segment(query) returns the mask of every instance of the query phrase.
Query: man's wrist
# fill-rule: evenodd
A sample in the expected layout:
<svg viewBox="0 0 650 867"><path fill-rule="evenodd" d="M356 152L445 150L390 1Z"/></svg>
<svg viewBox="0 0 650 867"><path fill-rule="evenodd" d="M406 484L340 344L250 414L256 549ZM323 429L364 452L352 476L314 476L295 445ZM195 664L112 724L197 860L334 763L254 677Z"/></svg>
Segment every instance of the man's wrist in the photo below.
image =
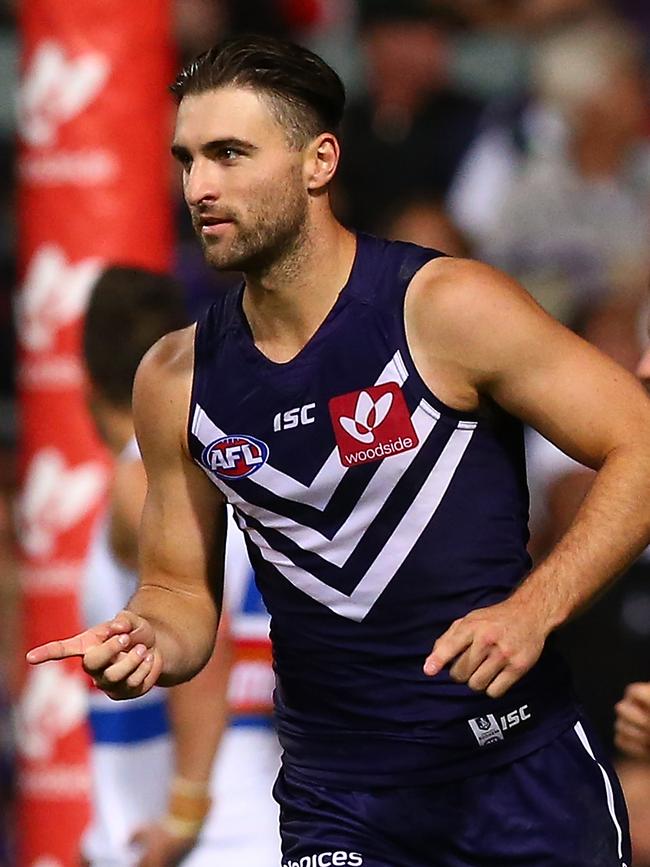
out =
<svg viewBox="0 0 650 867"><path fill-rule="evenodd" d="M171 782L167 814L162 823L164 828L174 836L185 839L195 838L199 834L212 805L212 800L209 793L209 784L204 781L195 781L177 775Z"/></svg>
<svg viewBox="0 0 650 867"><path fill-rule="evenodd" d="M543 565L532 571L518 587L507 601L522 608L534 618L535 622L546 637L570 618L571 612L570 600L566 596L562 596L558 593L549 592L549 578L542 573Z"/></svg>

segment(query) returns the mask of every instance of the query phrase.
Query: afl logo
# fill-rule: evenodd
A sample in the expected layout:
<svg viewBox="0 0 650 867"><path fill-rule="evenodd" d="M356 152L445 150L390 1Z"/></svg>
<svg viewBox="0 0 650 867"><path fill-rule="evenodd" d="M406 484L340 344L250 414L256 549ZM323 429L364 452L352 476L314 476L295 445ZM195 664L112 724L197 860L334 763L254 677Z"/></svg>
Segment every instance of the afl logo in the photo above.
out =
<svg viewBox="0 0 650 867"><path fill-rule="evenodd" d="M202 457L204 464L220 478L227 480L245 478L258 470L266 463L269 453L269 448L263 441L244 435L230 435L219 439L206 446L203 452Z"/></svg>

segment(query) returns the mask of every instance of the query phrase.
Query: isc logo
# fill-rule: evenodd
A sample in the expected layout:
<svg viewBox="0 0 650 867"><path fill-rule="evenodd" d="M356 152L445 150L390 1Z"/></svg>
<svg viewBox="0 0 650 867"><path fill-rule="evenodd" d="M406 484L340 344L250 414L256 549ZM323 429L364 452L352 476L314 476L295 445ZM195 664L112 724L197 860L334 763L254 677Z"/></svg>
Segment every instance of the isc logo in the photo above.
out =
<svg viewBox="0 0 650 867"><path fill-rule="evenodd" d="M268 459L269 451L268 446L262 441L246 435L231 435L219 439L206 446L203 452L202 459L205 465L219 477L223 479L239 479L247 477L261 468Z"/></svg>
<svg viewBox="0 0 650 867"><path fill-rule="evenodd" d="M519 708L510 712L505 715L501 716L499 720L501 729L503 731L518 725L532 717L528 709L528 705L524 705Z"/></svg>
<svg viewBox="0 0 650 867"><path fill-rule="evenodd" d="M278 431L295 428L299 425L307 425L315 422L315 418L310 413L315 409L316 403L311 403L300 407L296 407L286 411L277 413L274 417L273 426L274 431Z"/></svg>

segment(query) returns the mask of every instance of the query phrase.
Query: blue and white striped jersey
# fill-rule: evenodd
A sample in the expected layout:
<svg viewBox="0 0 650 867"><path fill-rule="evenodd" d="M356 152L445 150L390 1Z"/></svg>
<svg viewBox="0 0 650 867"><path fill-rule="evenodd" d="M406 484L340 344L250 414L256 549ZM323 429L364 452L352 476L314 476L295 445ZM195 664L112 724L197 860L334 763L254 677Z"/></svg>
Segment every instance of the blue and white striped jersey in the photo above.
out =
<svg viewBox="0 0 650 867"><path fill-rule="evenodd" d="M423 382L410 356L404 330L403 301L410 279L427 261L441 254L412 245L359 235L353 269L331 312L304 348L288 363L273 363L256 348L242 309L242 287L218 299L197 326L189 432L191 454L234 507L272 622L271 633L277 679L275 702L280 737L288 765L326 783L350 785L406 784L453 778L507 762L542 745L575 720L575 710L564 668L551 652L501 700L493 700L451 680L446 670L433 679L423 675L422 664L436 638L459 616L504 599L531 567L526 549L528 506L521 424L496 407L475 414L449 409Z"/></svg>

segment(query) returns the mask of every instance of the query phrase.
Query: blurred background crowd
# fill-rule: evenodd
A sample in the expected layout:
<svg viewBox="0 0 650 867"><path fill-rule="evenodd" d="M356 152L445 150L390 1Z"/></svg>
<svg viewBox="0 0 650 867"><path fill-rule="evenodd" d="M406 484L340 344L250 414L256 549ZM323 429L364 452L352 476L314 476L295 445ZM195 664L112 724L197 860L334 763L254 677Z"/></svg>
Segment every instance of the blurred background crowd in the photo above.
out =
<svg viewBox="0 0 650 867"><path fill-rule="evenodd" d="M483 259L516 276L547 310L633 371L647 343L648 277L650 273L650 118L648 96L650 49L650 5L644 0L261 0L175 0L175 30L179 64L228 33L251 30L289 36L319 52L342 75L348 91L348 113L342 136L343 158L334 200L342 221L358 229ZM13 103L18 74L19 36L14 3L0 2L0 350L0 816L10 817L12 771L9 708L17 680L18 570L15 563L12 512L17 486L16 451L20 430L16 401L12 299L16 286L13 167L15 157ZM574 666L579 692L612 750L613 706L630 680L650 680L650 559L641 559L606 598L559 636ZM590 483L590 474L531 433L528 445L533 502L531 551L539 558L563 531ZM195 317L235 275L213 274L206 269L177 191L176 273L187 290L187 308ZM626 761L621 767L633 820L638 867L650 862L650 767ZM10 864L8 829L0 835L0 865Z"/></svg>

